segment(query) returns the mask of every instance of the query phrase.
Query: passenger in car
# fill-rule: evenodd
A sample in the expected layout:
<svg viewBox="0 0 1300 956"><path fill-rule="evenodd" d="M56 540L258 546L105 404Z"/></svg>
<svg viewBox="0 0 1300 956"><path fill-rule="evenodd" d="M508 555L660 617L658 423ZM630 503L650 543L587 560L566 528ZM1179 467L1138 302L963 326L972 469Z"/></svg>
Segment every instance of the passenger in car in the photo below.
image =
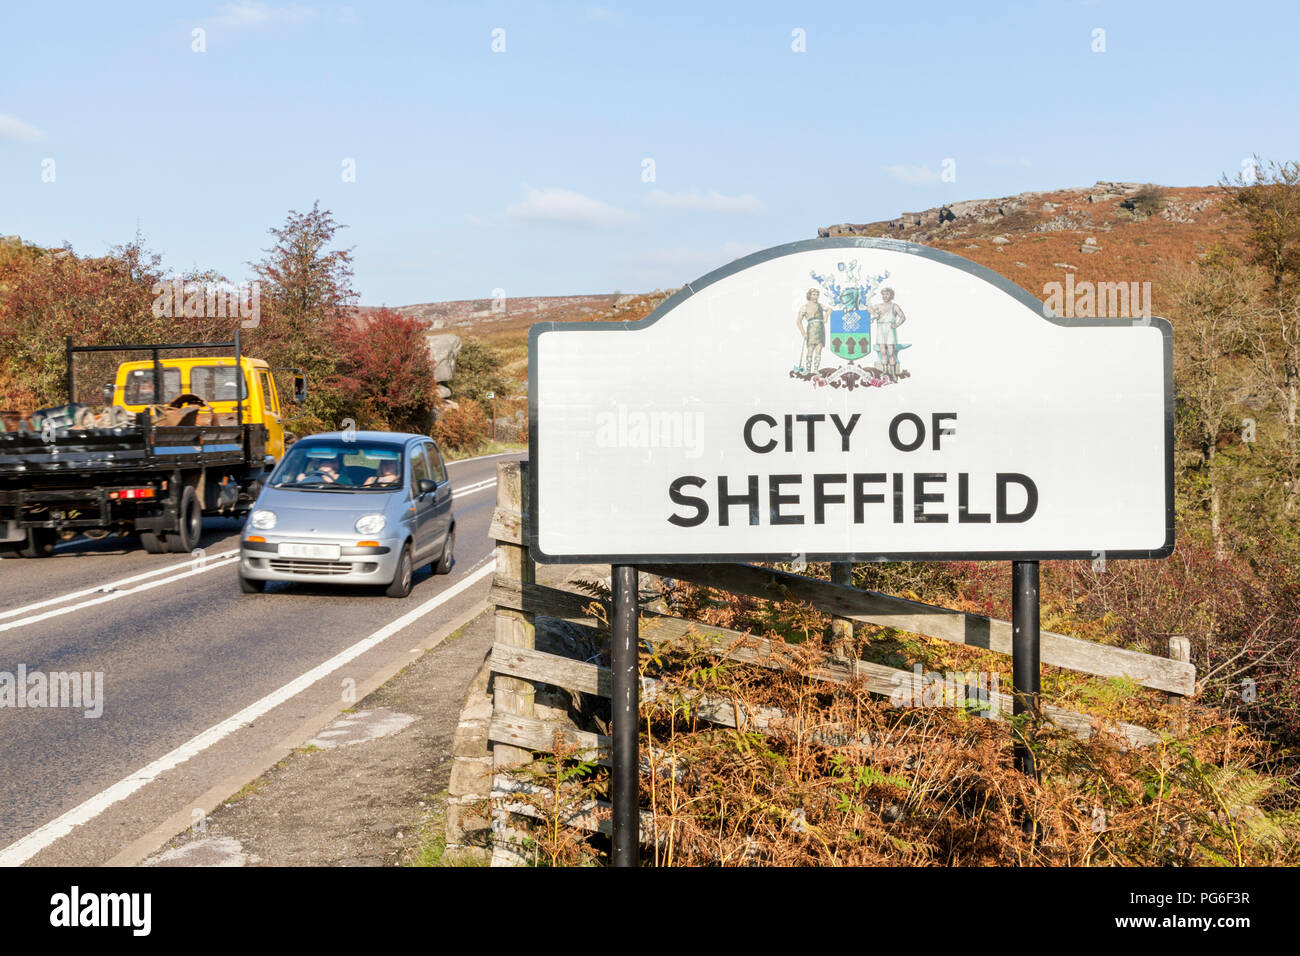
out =
<svg viewBox="0 0 1300 956"><path fill-rule="evenodd" d="M377 473L369 477L364 481L363 486L383 485L393 485L398 483L398 474L397 461L390 459L384 459L379 462Z"/></svg>

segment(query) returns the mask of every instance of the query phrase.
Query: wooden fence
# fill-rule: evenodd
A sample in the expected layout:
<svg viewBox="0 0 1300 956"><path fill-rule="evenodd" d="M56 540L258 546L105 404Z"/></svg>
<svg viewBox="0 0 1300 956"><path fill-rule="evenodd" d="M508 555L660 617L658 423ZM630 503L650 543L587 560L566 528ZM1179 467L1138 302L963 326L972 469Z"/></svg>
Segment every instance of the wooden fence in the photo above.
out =
<svg viewBox="0 0 1300 956"><path fill-rule="evenodd" d="M609 620L610 607L590 596L537 584L527 545L527 461L498 465L498 498L490 533L496 540L496 573L489 598L495 606L496 640L486 667L492 712L486 726L487 755L459 755L482 763L477 793L452 793L461 804L473 796L491 800L492 861L495 866L522 862L512 840L511 815L534 816L539 812L524 797L546 796L545 787L521 781L507 772L532 760L536 752L552 752L558 741L588 758L608 765L610 738L536 716L533 692L542 684L609 699L612 673L606 667L537 649L537 619L555 619L594 631L593 604L604 604L605 620ZM852 621L860 621L1010 655L1011 623L850 587L841 567L832 582L743 564L669 564L639 567L639 571L758 598L805 602L833 615L836 642L851 634ZM1041 635L1041 662L1101 677L1122 677L1148 688L1182 696L1194 694L1196 675L1183 638L1172 638L1169 658L1089 642L1044 630ZM655 646L692 633L715 645L721 657L774 668L767 640L713 625L699 625L674 615L641 609L640 639ZM925 686L921 674L859 660L831 658L813 673L815 679L833 682L862 681L869 691L887 696L907 689L919 697ZM733 701L702 694L692 701L697 717L726 726L763 729L787 716L770 708L749 711ZM1084 740L1103 729L1098 718L1043 703L1042 716ZM592 800L568 810L567 825L609 833L608 804ZM1150 729L1115 722L1104 728L1131 746L1145 746L1159 739ZM1010 694L996 694L997 712L1009 715L1014 711ZM644 680L641 698L650 700L661 690L654 680ZM649 842L654 831L648 814L642 814L642 839Z"/></svg>

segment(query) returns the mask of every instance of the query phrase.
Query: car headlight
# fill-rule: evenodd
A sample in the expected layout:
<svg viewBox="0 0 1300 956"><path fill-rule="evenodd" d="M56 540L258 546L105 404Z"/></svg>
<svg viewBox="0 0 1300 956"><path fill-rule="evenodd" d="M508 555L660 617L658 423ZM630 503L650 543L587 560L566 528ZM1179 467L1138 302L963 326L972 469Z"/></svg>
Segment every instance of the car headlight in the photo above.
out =
<svg viewBox="0 0 1300 956"><path fill-rule="evenodd" d="M381 514L370 514L363 516L356 521L355 525L355 529L359 534L368 535L373 535L383 530L386 525L386 518Z"/></svg>
<svg viewBox="0 0 1300 956"><path fill-rule="evenodd" d="M250 525L257 530L270 530L275 527L277 520L277 516L273 511L267 510L257 510L252 513L250 517Z"/></svg>

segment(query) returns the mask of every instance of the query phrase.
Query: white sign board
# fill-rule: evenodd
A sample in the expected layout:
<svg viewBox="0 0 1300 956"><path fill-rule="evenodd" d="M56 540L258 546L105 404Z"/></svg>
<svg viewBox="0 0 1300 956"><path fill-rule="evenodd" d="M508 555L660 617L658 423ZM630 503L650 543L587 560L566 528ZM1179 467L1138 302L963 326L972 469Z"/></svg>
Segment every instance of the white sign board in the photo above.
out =
<svg viewBox="0 0 1300 956"><path fill-rule="evenodd" d="M1164 557L1173 547L1172 329L1164 319L1062 319L1000 275L956 255L899 241L840 238L794 243L751 255L688 285L642 321L623 323L542 323L530 332L532 550L536 560L611 562L840 560L844 561Z"/></svg>

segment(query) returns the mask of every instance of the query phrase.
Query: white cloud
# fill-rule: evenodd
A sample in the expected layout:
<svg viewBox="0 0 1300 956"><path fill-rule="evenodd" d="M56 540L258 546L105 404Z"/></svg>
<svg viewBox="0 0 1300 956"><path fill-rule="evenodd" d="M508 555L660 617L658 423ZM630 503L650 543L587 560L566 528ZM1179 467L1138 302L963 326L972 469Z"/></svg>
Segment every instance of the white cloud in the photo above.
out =
<svg viewBox="0 0 1300 956"><path fill-rule="evenodd" d="M522 202L510 205L507 209L507 214L514 218L589 227L607 227L619 224L631 218L626 211L604 202L570 190L554 187L538 189L525 185L526 198Z"/></svg>
<svg viewBox="0 0 1300 956"><path fill-rule="evenodd" d="M673 194L663 190L653 190L646 199L648 204L667 208L695 210L733 214L756 214L764 211L764 205L758 198L750 194L727 196L714 190L702 195L697 189Z"/></svg>
<svg viewBox="0 0 1300 956"><path fill-rule="evenodd" d="M313 18L318 14L315 9L307 5L292 3L281 6L276 6L257 0L238 0L238 2L223 4L218 11L216 22L229 27L255 27L277 22L284 23L299 23Z"/></svg>
<svg viewBox="0 0 1300 956"><path fill-rule="evenodd" d="M15 116L8 114L0 114L0 139L21 142L34 142L43 138L43 134L41 130Z"/></svg>
<svg viewBox="0 0 1300 956"><path fill-rule="evenodd" d="M938 174L925 165L893 165L884 167L886 172L894 178L906 183L915 185L931 183L939 180Z"/></svg>

